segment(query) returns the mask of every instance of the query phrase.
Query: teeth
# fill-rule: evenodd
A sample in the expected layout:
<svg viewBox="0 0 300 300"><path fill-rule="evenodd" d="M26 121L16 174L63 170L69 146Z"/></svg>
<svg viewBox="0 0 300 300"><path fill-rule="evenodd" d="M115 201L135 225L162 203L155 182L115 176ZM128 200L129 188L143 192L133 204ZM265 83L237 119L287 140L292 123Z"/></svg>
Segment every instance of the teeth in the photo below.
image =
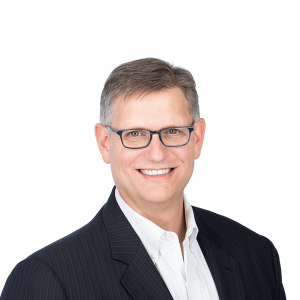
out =
<svg viewBox="0 0 300 300"><path fill-rule="evenodd" d="M152 175L150 176L159 175L164 175L170 172L171 170L171 168L167 169L157 170L144 170L140 169L140 172L146 175Z"/></svg>

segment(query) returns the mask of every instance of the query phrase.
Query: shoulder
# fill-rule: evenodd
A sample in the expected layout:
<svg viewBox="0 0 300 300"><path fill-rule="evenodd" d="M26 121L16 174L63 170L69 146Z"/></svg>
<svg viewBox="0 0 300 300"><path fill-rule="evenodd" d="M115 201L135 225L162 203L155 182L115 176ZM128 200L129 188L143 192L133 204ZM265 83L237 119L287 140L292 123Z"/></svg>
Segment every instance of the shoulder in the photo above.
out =
<svg viewBox="0 0 300 300"><path fill-rule="evenodd" d="M42 292L43 297L47 298L49 287L57 293L54 298L49 294L50 299L65 299L62 290L62 286L68 285L68 282L72 282L80 280L79 276L86 270L92 270L96 262L103 266L108 259L109 247L107 235L103 223L102 215L103 207L101 209L91 222L70 234L50 244L35 252L17 264L9 276L7 280L2 294L0 299L37 299L33 296ZM18 290L20 285L25 287ZM28 298L24 296L28 293Z"/></svg>
<svg viewBox="0 0 300 300"><path fill-rule="evenodd" d="M200 234L202 231L205 235L209 232L213 232L221 240L223 245L229 250L227 251L232 251L240 249L244 249L244 251L249 253L251 250L260 252L263 251L267 252L268 255L272 254L273 248L274 247L270 240L264 236L257 233L236 221L224 216L211 211L196 207L193 206L194 216L199 228L198 227Z"/></svg>
<svg viewBox="0 0 300 300"><path fill-rule="evenodd" d="M194 215L198 228L201 242L204 239L208 240L214 244L219 249L224 251L236 260L239 264L240 270L243 274L255 274L256 278L259 273L260 275L260 280L264 279L270 285L272 290L278 295L278 299L286 299L282 282L280 262L278 253L272 242L267 238L257 233L243 225L229 218L207 210L195 207L193 207Z"/></svg>
<svg viewBox="0 0 300 300"><path fill-rule="evenodd" d="M236 234L245 234L250 236L254 236L258 238L262 236L243 225L238 222L227 217L208 210L203 209L198 207L192 206L194 212L195 220L200 223L202 224L206 224L207 226L211 227L215 230L226 235L227 234L231 234L233 230Z"/></svg>
<svg viewBox="0 0 300 300"><path fill-rule="evenodd" d="M105 228L103 224L102 216L103 206L93 220L84 226L64 237L38 250L19 263L15 268L16 272L25 269L35 271L40 268L51 269L54 274L59 278L63 278L66 274L74 272L76 273L79 271L74 269L74 266L84 267L92 267L92 266L96 259L101 261L107 259L108 254L107 250L109 246L108 240Z"/></svg>
<svg viewBox="0 0 300 300"><path fill-rule="evenodd" d="M44 262L38 258L34 256L29 256L29 257L18 263L9 276L7 280L1 295L1 300L18 300L16 299L30 300L39 299L39 296L42 295L44 300L50 300L54 299L61 300L65 300L66 298L60 281L53 270Z"/></svg>
<svg viewBox="0 0 300 300"><path fill-rule="evenodd" d="M54 242L35 252L31 255L40 259L44 261L50 265L55 265L64 262L64 264L68 263L72 263L72 260L79 260L83 259L82 255L87 255L96 248L98 249L96 250L102 252L102 248L106 246L107 242L107 238L105 229L102 218L103 206L101 209L92 221L77 230L62 238Z"/></svg>

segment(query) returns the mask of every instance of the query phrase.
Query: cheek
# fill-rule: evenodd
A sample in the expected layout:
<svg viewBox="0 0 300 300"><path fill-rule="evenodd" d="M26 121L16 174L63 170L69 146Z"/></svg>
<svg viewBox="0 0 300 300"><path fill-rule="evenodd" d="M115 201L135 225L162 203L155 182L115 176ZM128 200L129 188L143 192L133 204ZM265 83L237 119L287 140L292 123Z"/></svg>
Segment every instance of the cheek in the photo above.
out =
<svg viewBox="0 0 300 300"><path fill-rule="evenodd" d="M111 168L113 172L117 175L118 175L120 168L122 164L123 150L122 148L126 149L123 147L119 147L121 146L117 143L112 143L110 149L110 158Z"/></svg>
<svg viewBox="0 0 300 300"><path fill-rule="evenodd" d="M132 166L137 159L137 155L133 152L136 152L133 150L127 149L123 147L114 153L115 157L115 166L119 171L123 173L127 173L127 174L133 170L133 168Z"/></svg>
<svg viewBox="0 0 300 300"><path fill-rule="evenodd" d="M186 165L190 165L190 163L194 161L194 148L193 146L188 144L189 145L184 146L180 148L178 148L177 155L178 158Z"/></svg>

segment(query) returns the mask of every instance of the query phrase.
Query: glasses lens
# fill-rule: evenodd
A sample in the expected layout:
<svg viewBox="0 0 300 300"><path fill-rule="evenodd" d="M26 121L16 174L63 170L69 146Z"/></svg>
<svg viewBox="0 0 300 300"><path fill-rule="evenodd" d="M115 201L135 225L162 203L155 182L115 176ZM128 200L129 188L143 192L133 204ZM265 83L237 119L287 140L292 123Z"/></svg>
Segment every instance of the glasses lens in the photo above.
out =
<svg viewBox="0 0 300 300"><path fill-rule="evenodd" d="M145 147L148 143L150 138L150 134L148 131L144 130L140 130L136 129L138 130L127 130L122 133L122 137L123 143L126 147L132 148L136 148Z"/></svg>
<svg viewBox="0 0 300 300"><path fill-rule="evenodd" d="M187 143L189 139L189 129L187 128L167 128L161 132L161 137L163 141L163 143L167 146L179 146L183 145Z"/></svg>

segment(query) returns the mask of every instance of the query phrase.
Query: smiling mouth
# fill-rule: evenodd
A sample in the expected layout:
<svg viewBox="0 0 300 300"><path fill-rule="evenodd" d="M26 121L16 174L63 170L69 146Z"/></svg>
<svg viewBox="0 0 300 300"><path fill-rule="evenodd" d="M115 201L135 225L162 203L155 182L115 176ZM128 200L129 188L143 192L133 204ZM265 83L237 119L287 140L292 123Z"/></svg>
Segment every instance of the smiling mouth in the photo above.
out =
<svg viewBox="0 0 300 300"><path fill-rule="evenodd" d="M167 168L165 169L156 170L142 169L138 169L139 172L145 175L151 176L164 175L168 174L169 173L173 170L175 169L173 168Z"/></svg>

